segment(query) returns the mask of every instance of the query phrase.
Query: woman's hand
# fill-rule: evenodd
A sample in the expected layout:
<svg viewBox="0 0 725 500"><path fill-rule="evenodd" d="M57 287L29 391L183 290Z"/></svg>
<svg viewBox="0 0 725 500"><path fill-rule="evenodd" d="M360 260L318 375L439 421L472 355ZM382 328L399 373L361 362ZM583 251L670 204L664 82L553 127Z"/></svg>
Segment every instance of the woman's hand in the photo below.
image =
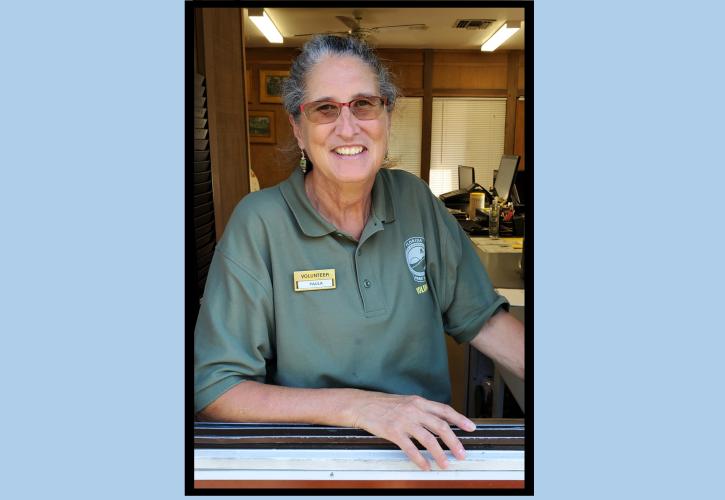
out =
<svg viewBox="0 0 725 500"><path fill-rule="evenodd" d="M447 460L444 452L434 435L438 435L459 461L465 458L465 451L461 443L450 428L451 423L466 431L475 431L475 424L449 406L416 396L405 396L345 388L313 389L295 388L269 385L251 381L245 381L233 387L209 405L200 414L200 418L218 421L253 422L302 423L354 427L360 428L394 443L421 469L430 471L430 466L411 439L416 440L429 451L440 468L446 468Z"/></svg>
<svg viewBox="0 0 725 500"><path fill-rule="evenodd" d="M465 449L450 427L450 423L470 432L476 429L475 424L449 406L444 404L428 400L419 396L403 396L372 392L364 392L352 409L353 427L357 427L395 443L419 467L424 470L430 470L430 465L412 441L414 438L429 451L441 469L447 468L448 463L446 456L435 435L438 435L459 461L465 459Z"/></svg>

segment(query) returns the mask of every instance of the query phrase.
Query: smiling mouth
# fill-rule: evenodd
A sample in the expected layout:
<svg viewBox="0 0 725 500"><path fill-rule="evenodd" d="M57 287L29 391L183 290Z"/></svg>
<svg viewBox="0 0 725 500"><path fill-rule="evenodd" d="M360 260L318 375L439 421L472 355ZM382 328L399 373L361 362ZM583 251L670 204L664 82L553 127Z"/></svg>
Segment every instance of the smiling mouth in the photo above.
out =
<svg viewBox="0 0 725 500"><path fill-rule="evenodd" d="M367 149L362 146L344 146L333 149L333 152L340 156L354 156L360 154Z"/></svg>

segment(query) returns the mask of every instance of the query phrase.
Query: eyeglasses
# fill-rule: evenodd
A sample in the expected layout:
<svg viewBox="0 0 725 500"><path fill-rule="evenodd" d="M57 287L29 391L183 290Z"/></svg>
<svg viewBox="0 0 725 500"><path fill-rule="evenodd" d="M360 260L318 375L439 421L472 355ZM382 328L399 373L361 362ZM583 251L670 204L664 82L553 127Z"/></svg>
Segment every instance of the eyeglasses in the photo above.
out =
<svg viewBox="0 0 725 500"><path fill-rule="evenodd" d="M372 120L377 118L381 113L387 103L386 98L377 96L367 96L354 99L346 103L342 103L333 101L315 101L302 104L300 108L310 122L320 124L332 123L337 120L341 112L343 106L348 106L352 114L359 120Z"/></svg>

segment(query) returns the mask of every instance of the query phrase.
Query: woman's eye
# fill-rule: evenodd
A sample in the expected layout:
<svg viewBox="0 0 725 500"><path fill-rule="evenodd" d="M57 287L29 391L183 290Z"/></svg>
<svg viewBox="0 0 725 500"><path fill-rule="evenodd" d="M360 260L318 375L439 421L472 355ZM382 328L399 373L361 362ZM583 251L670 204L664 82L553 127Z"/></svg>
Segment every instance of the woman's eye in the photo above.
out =
<svg viewBox="0 0 725 500"><path fill-rule="evenodd" d="M337 107L331 104L319 104L315 109L316 112L324 113L326 114L330 113L335 112L336 108Z"/></svg>

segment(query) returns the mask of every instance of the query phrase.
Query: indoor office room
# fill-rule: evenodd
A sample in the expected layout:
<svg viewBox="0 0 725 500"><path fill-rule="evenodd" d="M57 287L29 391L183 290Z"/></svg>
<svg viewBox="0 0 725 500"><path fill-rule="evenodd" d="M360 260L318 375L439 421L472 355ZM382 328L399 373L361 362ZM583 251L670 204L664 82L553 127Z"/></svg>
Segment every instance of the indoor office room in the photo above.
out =
<svg viewBox="0 0 725 500"><path fill-rule="evenodd" d="M526 97L525 67L534 68L525 57L526 22L531 23L533 7L529 2L512 2L516 7L466 8L294 8L290 7L204 8L202 1L187 5L187 61L194 64L187 77L188 146L186 179L187 339L193 339L195 325L217 246L240 201L253 192L278 188L307 164L283 101L283 83L303 45L317 34L333 34L366 42L389 70L399 91L391 116L383 169L404 170L423 181L440 212L471 246L497 295L506 298L510 315L526 324L527 283L524 246L531 262L531 238L524 240L533 216L533 161L526 159L525 128ZM192 489L289 487L344 488L362 479L368 487L526 488L524 462L526 399L523 380L473 347L442 333L450 382L450 407L476 424L473 435L455 429L467 451L466 461L452 460L446 471L434 463L427 477L414 465L397 459L386 466L386 458L324 458L309 470L301 465L317 459L284 457L285 467L279 465L280 454L296 452L294 443L319 443L319 448L368 453L363 443L374 443L372 451L403 454L395 447L358 429L273 423L219 424L198 417L192 403L194 340L187 343L187 400L193 426L194 471ZM357 99L337 104L338 115L352 118ZM416 264L402 254L385 256L388 260L407 258L411 274ZM533 343L532 325L526 325L526 343ZM358 470L355 461L373 465L371 470ZM482 469L472 465L480 449ZM296 243L277 245L293 253ZM265 456L241 456L251 450ZM418 294L429 292L426 285L418 287ZM341 286L344 276L338 268L337 280ZM391 198L408 199L400 191ZM490 459L493 452L506 458Z"/></svg>

